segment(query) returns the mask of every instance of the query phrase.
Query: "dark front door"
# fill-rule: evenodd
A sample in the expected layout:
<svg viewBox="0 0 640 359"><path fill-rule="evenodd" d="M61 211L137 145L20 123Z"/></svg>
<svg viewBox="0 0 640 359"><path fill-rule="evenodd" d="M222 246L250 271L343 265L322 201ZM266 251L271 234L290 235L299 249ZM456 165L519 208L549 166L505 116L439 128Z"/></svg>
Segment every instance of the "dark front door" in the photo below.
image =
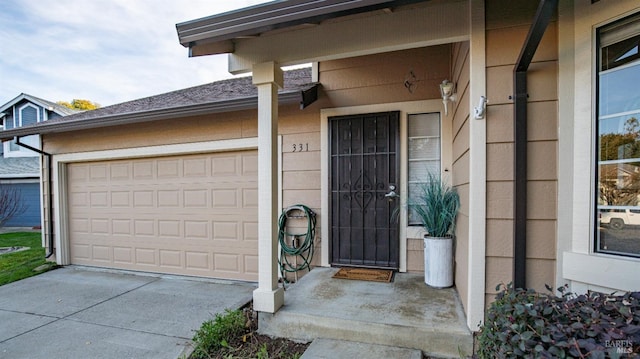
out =
<svg viewBox="0 0 640 359"><path fill-rule="evenodd" d="M370 267L399 268L399 224L392 218L394 209L399 205L398 188L399 156L399 112L394 112L334 117L329 119L330 125L330 155L331 175L330 186L331 198L330 215L332 264Z"/></svg>

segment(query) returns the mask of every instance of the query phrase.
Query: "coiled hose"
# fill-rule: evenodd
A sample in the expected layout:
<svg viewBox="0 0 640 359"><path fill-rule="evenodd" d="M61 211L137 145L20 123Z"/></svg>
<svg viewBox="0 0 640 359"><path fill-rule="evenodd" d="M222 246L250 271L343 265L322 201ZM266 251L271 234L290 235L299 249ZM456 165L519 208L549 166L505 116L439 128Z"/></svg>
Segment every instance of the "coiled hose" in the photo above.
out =
<svg viewBox="0 0 640 359"><path fill-rule="evenodd" d="M308 268L310 270L310 265L313 257L316 222L316 214L308 207L302 204L298 204L289 207L283 211L279 218L279 224L278 238L281 250L278 262L280 269L280 274L284 281L288 283L286 273L294 273ZM304 233L290 233L286 231L288 218L306 218L307 220L307 231ZM305 215L291 215L290 213L298 211ZM292 264L289 258L295 258ZM298 263L297 257L302 260ZM290 237L290 241L286 240Z"/></svg>

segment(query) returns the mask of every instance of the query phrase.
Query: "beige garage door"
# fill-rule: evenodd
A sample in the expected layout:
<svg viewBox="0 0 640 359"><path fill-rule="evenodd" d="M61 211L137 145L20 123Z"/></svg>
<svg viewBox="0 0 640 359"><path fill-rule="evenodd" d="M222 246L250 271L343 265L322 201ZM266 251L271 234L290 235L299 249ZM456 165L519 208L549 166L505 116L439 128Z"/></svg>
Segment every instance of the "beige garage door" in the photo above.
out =
<svg viewBox="0 0 640 359"><path fill-rule="evenodd" d="M254 150L211 154L81 163L68 165L68 204L71 260L73 264L230 279L257 280L257 154Z"/></svg>

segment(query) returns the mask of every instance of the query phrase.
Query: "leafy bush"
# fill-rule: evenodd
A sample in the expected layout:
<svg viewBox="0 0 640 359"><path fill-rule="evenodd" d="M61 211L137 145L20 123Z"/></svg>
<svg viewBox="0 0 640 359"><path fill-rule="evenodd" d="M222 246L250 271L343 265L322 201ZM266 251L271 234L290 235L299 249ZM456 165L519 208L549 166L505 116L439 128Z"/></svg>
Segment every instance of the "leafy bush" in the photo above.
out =
<svg viewBox="0 0 640 359"><path fill-rule="evenodd" d="M202 324L200 329L196 331L193 339L195 347L191 357L196 359L205 358L209 358L209 352L217 350L224 346L227 346L230 339L235 337L240 336L244 333L246 320L242 310L229 310L227 309L223 315L217 313L214 319L206 321Z"/></svg>
<svg viewBox="0 0 640 359"><path fill-rule="evenodd" d="M487 311L485 321L478 338L478 349L476 357L483 358L523 357L530 358L564 358L573 357L586 358L625 357L640 352L640 292L630 292L620 295L591 292L585 295L577 295L566 292L566 287L557 288L561 296L555 296L548 286L549 293L539 293L532 290L514 289L510 284L496 287L500 291L495 300Z"/></svg>

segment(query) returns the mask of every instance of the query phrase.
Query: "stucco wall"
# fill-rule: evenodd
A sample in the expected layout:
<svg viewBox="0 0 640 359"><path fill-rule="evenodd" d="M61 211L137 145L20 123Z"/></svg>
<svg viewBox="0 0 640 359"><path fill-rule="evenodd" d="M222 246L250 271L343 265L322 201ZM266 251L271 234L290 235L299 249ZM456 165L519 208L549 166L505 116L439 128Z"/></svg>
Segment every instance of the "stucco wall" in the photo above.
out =
<svg viewBox="0 0 640 359"><path fill-rule="evenodd" d="M513 250L513 119L513 69L535 14L537 2L514 2L506 0L492 0L487 2L486 44L488 112L487 123L487 221L486 272L486 303L493 302L496 284L512 282ZM558 118L557 114L558 82L557 22L555 16L548 27L529 69L528 78L528 163L527 250L527 286L544 291L544 284L555 285L555 255L557 216L557 160Z"/></svg>

